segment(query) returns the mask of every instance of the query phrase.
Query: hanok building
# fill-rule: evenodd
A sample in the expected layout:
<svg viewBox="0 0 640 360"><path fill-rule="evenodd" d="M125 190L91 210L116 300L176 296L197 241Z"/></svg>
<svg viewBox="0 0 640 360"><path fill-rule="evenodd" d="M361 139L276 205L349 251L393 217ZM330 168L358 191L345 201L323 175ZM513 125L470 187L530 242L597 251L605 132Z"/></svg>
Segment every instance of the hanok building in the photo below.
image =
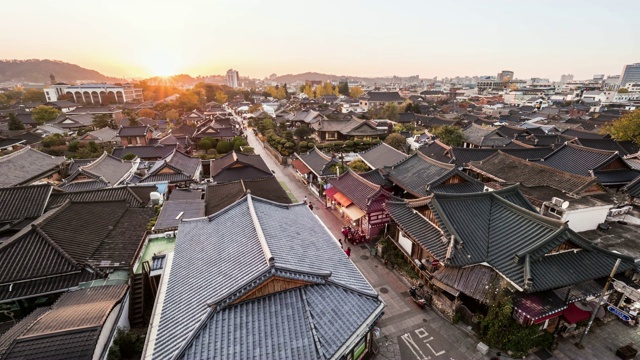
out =
<svg viewBox="0 0 640 360"><path fill-rule="evenodd" d="M215 160L211 160L210 173L212 181L218 183L237 181L242 179L246 180L259 179L274 176L260 155L256 155L244 154L233 151L224 156Z"/></svg>
<svg viewBox="0 0 640 360"><path fill-rule="evenodd" d="M176 148L176 146L166 146L159 144L157 145L139 146L135 146L115 147L112 151L112 155L119 158L124 158L128 154L132 154L136 157L146 161L152 161L161 159L167 156L173 152Z"/></svg>
<svg viewBox="0 0 640 360"><path fill-rule="evenodd" d="M383 169L389 179L396 187L395 194L404 198L418 198L427 196L434 192L457 192L462 193L484 191L484 186L476 180L457 169L455 165L442 163L428 157L420 152L417 152L394 166Z"/></svg>
<svg viewBox="0 0 640 360"><path fill-rule="evenodd" d="M171 184L176 184L185 187L194 182L196 183L200 182L202 171L202 166L198 158L193 158L186 154L174 149L170 154L155 162L145 175L139 179L138 183L152 183L167 182Z"/></svg>
<svg viewBox="0 0 640 360"><path fill-rule="evenodd" d="M385 305L371 286L344 253L336 240L305 204L283 205L249 196L206 218L182 221L173 253L168 255L143 355L144 359L260 358L265 359L319 359L360 358L372 351L373 327L382 314ZM215 271L211 271L211 264L215 264ZM311 253L314 261L308 261Z"/></svg>
<svg viewBox="0 0 640 360"><path fill-rule="evenodd" d="M394 148L383 142L357 155L370 169L379 169L392 166L398 163L408 157L408 155Z"/></svg>
<svg viewBox="0 0 640 360"><path fill-rule="evenodd" d="M364 109L368 110L374 107L382 107L390 103L396 104L398 106L402 105L406 100L397 92L378 92L370 91L364 95L359 99L360 105Z"/></svg>
<svg viewBox="0 0 640 360"><path fill-rule="evenodd" d="M313 129L315 138L321 142L328 141L345 141L349 140L353 141L357 140L368 141L379 139L388 133L386 129L378 129L376 123L371 121L359 119L353 117L348 120L321 120L312 124L311 127Z"/></svg>
<svg viewBox="0 0 640 360"><path fill-rule="evenodd" d="M206 189L205 200L206 204L205 215L212 215L241 199L249 193L257 197L282 204L291 204L291 199L275 177L268 177L267 178L240 180L208 185Z"/></svg>
<svg viewBox="0 0 640 360"><path fill-rule="evenodd" d="M495 290L508 289L513 292L514 316L523 325L536 325L551 332L558 326L561 314L568 324L588 318L590 312L583 312L579 318L572 316L576 301L598 296L617 258L622 260L617 272L618 278L631 275L637 269L633 258L599 248L570 229L566 223L539 215L515 186L501 190L471 194L449 194L435 193L432 197L404 202L389 202L386 206L395 225L391 231L393 241L429 284L434 292L431 304L451 320L457 314L473 314L489 304Z"/></svg>
<svg viewBox="0 0 640 360"><path fill-rule="evenodd" d="M153 130L151 127L144 125L146 126L123 126L118 129L116 136L120 138L122 146L129 146L133 145L138 146L143 145L141 146L149 145L153 136Z"/></svg>
<svg viewBox="0 0 640 360"><path fill-rule="evenodd" d="M90 163L79 166L71 172L69 176L63 180L63 183L59 187L63 190L71 192L76 191L91 190L109 187L115 187L125 185L137 169L138 165L138 161L125 161L104 152L101 157L90 162Z"/></svg>
<svg viewBox="0 0 640 360"><path fill-rule="evenodd" d="M503 147L512 141L509 138L505 137L498 131L499 129L472 124L462 131L464 138L464 143L463 147L484 148Z"/></svg>
<svg viewBox="0 0 640 360"><path fill-rule="evenodd" d="M11 328L0 337L0 359L92 359L107 358L109 347L115 336L117 327L120 322L128 313L128 309L123 305L128 287L125 283L121 285L98 286L70 292L63 294L51 307L38 307L34 311Z"/></svg>
<svg viewBox="0 0 640 360"><path fill-rule="evenodd" d="M337 176L335 172L333 172L332 167L338 162L315 147L306 153L295 153L295 158L292 162L293 169L295 169L295 173L309 188L313 192L319 196L324 190L324 186L328 178Z"/></svg>
<svg viewBox="0 0 640 360"><path fill-rule="evenodd" d="M9 154L0 157L0 187L16 186L33 184L51 181L58 181L60 177L58 173L62 164L67 160L63 157L59 157L48 155L28 146L24 148Z"/></svg>
<svg viewBox="0 0 640 360"><path fill-rule="evenodd" d="M390 199L395 197L389 192L384 190L382 186L371 182L352 171L348 171L336 178L329 180L330 187L325 191L327 206L333 207L337 207L346 219L352 224L354 228L359 230L368 237L373 237L380 234L389 219L388 215L384 209L383 204Z"/></svg>
<svg viewBox="0 0 640 360"><path fill-rule="evenodd" d="M307 110L305 111L297 111L285 117L287 121L292 127L309 126L321 120L326 118L318 112L313 110Z"/></svg>

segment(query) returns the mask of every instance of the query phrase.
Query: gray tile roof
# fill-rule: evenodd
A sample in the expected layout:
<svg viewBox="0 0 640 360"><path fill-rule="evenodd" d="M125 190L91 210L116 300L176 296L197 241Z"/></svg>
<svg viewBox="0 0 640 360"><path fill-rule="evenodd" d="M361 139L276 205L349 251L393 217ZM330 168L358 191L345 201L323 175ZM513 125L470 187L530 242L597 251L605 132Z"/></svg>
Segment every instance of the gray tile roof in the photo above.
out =
<svg viewBox="0 0 640 360"><path fill-rule="evenodd" d="M387 188L393 185L386 179L386 178L379 169L375 169L364 173L360 173L359 175L366 180L374 184Z"/></svg>
<svg viewBox="0 0 640 360"><path fill-rule="evenodd" d="M233 151L220 158L212 161L210 173L214 181L221 182L237 181L242 179L246 180L263 178L268 177L272 177L273 175L260 155L249 155Z"/></svg>
<svg viewBox="0 0 640 360"><path fill-rule="evenodd" d="M426 196L430 194L429 188L439 185L446 180L456 175L468 179L468 177L456 169L455 165L442 163L428 157L420 152L416 152L405 160L392 167L387 171L389 180L414 196L419 197Z"/></svg>
<svg viewBox="0 0 640 360"><path fill-rule="evenodd" d="M0 178L0 187L4 187L20 185L27 185L31 182L38 180L57 170L60 164L67 160L63 157L57 157L45 154L28 146L5 156L0 157L0 174L3 174Z"/></svg>
<svg viewBox="0 0 640 360"><path fill-rule="evenodd" d="M443 143L438 140L431 143L420 147L418 151L431 158L439 162L446 163L450 163L452 160L450 155L450 151L451 147Z"/></svg>
<svg viewBox="0 0 640 360"><path fill-rule="evenodd" d="M549 147L519 148L467 148L454 147L450 151L454 163L459 167L465 167L469 162L476 161L482 161L499 151L526 160L538 160L543 158L553 152L553 148Z"/></svg>
<svg viewBox="0 0 640 360"><path fill-rule="evenodd" d="M636 198L640 198L640 175L630 182L622 188L623 191L630 196L632 196Z"/></svg>
<svg viewBox="0 0 640 360"><path fill-rule="evenodd" d="M70 200L76 202L111 201L116 200L126 200L130 207L144 207L149 201L149 194L156 190L156 186L134 186L111 188L74 192L57 193L52 193L47 206L47 210L62 205L65 201ZM146 199L141 197L145 193Z"/></svg>
<svg viewBox="0 0 640 360"><path fill-rule="evenodd" d="M330 180L329 183L344 195L363 211L368 212L382 209L382 203L378 203L379 198L387 198L392 197L390 193L382 189L382 187L367 180L353 171L349 170L342 174L338 177Z"/></svg>
<svg viewBox="0 0 640 360"><path fill-rule="evenodd" d="M43 214L53 187L49 185L32 185L30 186L25 186L5 188L0 188L0 222L4 222L28 218L37 218Z"/></svg>
<svg viewBox="0 0 640 360"><path fill-rule="evenodd" d="M371 91L366 93L363 97L369 101L378 102L402 102L406 100L397 92L379 92Z"/></svg>
<svg viewBox="0 0 640 360"><path fill-rule="evenodd" d="M330 167L336 162L330 157L318 149L314 147L314 148L306 153L294 154L299 159L310 169L318 176L322 176L335 175L330 171Z"/></svg>
<svg viewBox="0 0 640 360"><path fill-rule="evenodd" d="M484 147L488 147L503 146L510 142L510 138L503 137L498 134L498 129L476 125L477 124L473 124L462 131L466 142L477 146Z"/></svg>
<svg viewBox="0 0 640 360"><path fill-rule="evenodd" d="M634 259L601 249L573 232L563 223L522 208L503 198L494 192L458 195L436 193L429 205L441 227L448 236L454 235L453 253L448 261L449 266L461 267L486 263L522 290L534 292L561 287L591 279L603 277L609 273L616 257L623 258L623 263L619 272L635 268ZM560 252L549 256L549 251L568 241L583 251L573 252ZM525 270L530 267L530 283L525 282Z"/></svg>
<svg viewBox="0 0 640 360"><path fill-rule="evenodd" d="M166 181L170 182L191 181L199 176L198 172L201 168L201 164L199 158L193 158L175 149L172 152L160 160L156 162L146 175L140 181L140 183L146 183ZM169 169L173 171L173 173L161 173L164 169Z"/></svg>
<svg viewBox="0 0 640 360"><path fill-rule="evenodd" d="M112 150L112 155L119 158L123 158L127 154L131 153L142 159L147 160L153 160L160 159L170 154L177 146L169 146L157 145L155 146L137 146L117 147Z"/></svg>
<svg viewBox="0 0 640 360"><path fill-rule="evenodd" d="M235 318L224 318L225 314L239 314L238 306L230 303L274 275L311 282L317 284L332 283L373 299L379 304L373 289L336 243L333 237L305 204L281 205L249 195L208 218L186 221L180 224L176 245L153 352L153 359L173 358L180 348L195 349L204 349L194 344L201 342L212 352L214 344L203 339L218 334L210 334L198 325L233 327L215 338L216 348L226 353L233 351L237 359L247 352L267 354L270 342L256 344L254 339L247 336L248 341L243 343L235 337L243 331L241 327L235 327ZM260 312L271 327L278 323L278 315L274 313ZM288 298L282 292L273 296L274 301L279 302L279 311ZM243 308L252 311L271 306L265 303ZM334 321L336 315L322 314L323 319L318 321ZM343 325L357 320L355 316L342 319ZM229 336L236 338L233 343L218 342ZM296 351L308 353L302 341ZM257 331L262 336L267 336L274 332ZM249 350L240 350L239 345L247 346ZM266 297L249 302L267 301ZM309 261L309 254L313 254L314 261ZM211 271L211 264L215 264L216 271ZM189 338L193 333L196 343ZM301 323L296 323L297 329L301 329ZM294 343L289 343L290 347L295 348ZM344 307L350 304L341 302Z"/></svg>
<svg viewBox="0 0 640 360"><path fill-rule="evenodd" d="M358 155L370 168L375 169L382 168L386 166L392 166L405 159L408 155L394 148L383 142L378 145L373 147L366 151L358 154Z"/></svg>
<svg viewBox="0 0 640 360"><path fill-rule="evenodd" d="M101 180L82 180L68 183L60 185L59 188L67 192L76 192L94 190L102 189L108 187L108 185L105 181Z"/></svg>
<svg viewBox="0 0 640 360"><path fill-rule="evenodd" d="M117 186L126 181L135 169L135 164L130 161L126 161L108 154L105 151L101 156L90 163L79 167L75 172L65 179L65 183L71 182L79 176L84 175L93 179L103 181L109 186Z"/></svg>
<svg viewBox="0 0 640 360"><path fill-rule="evenodd" d="M148 132L152 132L152 130L149 126L145 125L141 126L121 126L118 130L116 134L117 137L131 137L138 136L142 137L146 136Z"/></svg>
<svg viewBox="0 0 640 360"><path fill-rule="evenodd" d="M562 146L552 153L545 157L542 164L564 171L584 176L592 176L589 170L597 169L601 164L610 159L618 156L614 152L583 147L575 144L566 143Z"/></svg>
<svg viewBox="0 0 640 360"><path fill-rule="evenodd" d="M227 207L245 196L248 191L254 196L279 203L286 204L290 204L291 200L276 178L272 176L267 178L247 180L241 180L211 185L207 186L206 195L206 215L211 215Z"/></svg>
<svg viewBox="0 0 640 360"><path fill-rule="evenodd" d="M172 229L177 228L182 219L202 218L205 214L205 204L204 200L197 199L199 200L171 200L164 202L161 210L153 230Z"/></svg>

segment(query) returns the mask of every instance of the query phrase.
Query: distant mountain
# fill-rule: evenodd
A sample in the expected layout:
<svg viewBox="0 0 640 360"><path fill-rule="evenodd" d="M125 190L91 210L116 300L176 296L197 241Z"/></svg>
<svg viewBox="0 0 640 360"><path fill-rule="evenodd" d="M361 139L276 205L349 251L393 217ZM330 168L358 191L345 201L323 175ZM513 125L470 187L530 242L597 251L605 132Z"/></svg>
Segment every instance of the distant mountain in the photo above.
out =
<svg viewBox="0 0 640 360"><path fill-rule="evenodd" d="M348 79L352 81L360 81L372 86L375 83L385 83L395 81L402 79L408 79L408 77L397 77L393 76L385 77L361 77L345 75L336 75L313 72L307 72L299 74L289 74L278 76L270 80L276 81L280 83L288 83L303 82L307 80L326 81L338 81L341 79Z"/></svg>
<svg viewBox="0 0 640 360"><path fill-rule="evenodd" d="M5 81L20 81L50 84L50 74L54 74L56 81L72 83L79 80L89 80L99 82L122 82L124 79L117 78L106 76L94 70L84 68L77 65L55 60L48 60L31 59L27 60L0 60L0 82Z"/></svg>

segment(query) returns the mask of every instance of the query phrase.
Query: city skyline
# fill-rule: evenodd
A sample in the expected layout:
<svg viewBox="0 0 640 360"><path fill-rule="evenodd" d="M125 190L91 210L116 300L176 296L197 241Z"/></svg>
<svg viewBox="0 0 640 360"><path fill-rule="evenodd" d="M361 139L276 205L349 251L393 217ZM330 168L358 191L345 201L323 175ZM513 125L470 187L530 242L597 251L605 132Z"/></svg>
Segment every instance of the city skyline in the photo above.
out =
<svg viewBox="0 0 640 360"><path fill-rule="evenodd" d="M6 27L22 29L18 32L3 32L0 37L3 48L0 57L8 59L54 59L76 64L111 76L133 78L179 74L201 75L224 74L229 68L238 69L243 76L263 78L275 73L279 75L311 72L366 77L418 75L422 78L494 75L502 70L512 70L517 78L542 77L557 81L562 74L574 74L576 79L589 79L595 74L620 75L624 65L640 62L640 38L629 35L635 30L634 16L640 9L640 3L630 1L596 2L541 2L532 8L506 1L492 1L484 4L468 1L445 4L430 2L406 2L401 6L385 2L326 2L313 8L290 1L265 2L257 0L204 2L191 1L178 5L169 1L111 2L109 6L72 1L62 6L42 0L33 0L11 5L6 11ZM29 14L29 22L25 26L23 14ZM68 17L71 8L74 16Z"/></svg>

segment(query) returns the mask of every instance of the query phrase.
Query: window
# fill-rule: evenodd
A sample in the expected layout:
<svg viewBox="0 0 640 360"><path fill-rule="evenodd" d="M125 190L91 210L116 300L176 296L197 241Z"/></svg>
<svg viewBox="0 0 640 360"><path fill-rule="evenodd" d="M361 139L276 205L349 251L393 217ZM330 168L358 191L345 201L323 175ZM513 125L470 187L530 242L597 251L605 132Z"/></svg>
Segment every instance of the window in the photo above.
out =
<svg viewBox="0 0 640 360"><path fill-rule="evenodd" d="M329 140L333 140L337 139L337 132L327 132L326 139Z"/></svg>
<svg viewBox="0 0 640 360"><path fill-rule="evenodd" d="M366 353L367 347L367 336L363 337L354 349L354 354L353 359L356 360L363 358Z"/></svg>

